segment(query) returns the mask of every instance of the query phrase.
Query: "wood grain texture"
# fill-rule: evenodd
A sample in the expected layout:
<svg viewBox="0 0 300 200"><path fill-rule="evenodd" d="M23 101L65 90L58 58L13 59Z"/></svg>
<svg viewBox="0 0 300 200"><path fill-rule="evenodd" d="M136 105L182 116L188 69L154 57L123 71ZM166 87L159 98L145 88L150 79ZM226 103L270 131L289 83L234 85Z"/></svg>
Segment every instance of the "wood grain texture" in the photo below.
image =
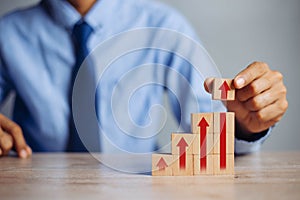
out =
<svg viewBox="0 0 300 200"><path fill-rule="evenodd" d="M180 155L173 155L174 163L172 165L173 172L173 176L193 176L194 174L194 168L193 170L194 165L193 155L186 155L185 160L184 168L181 168L180 165Z"/></svg>
<svg viewBox="0 0 300 200"><path fill-rule="evenodd" d="M220 155L213 155L213 168L214 166L213 174L216 175L234 175L234 154L226 154L226 168L222 169L220 166Z"/></svg>
<svg viewBox="0 0 300 200"><path fill-rule="evenodd" d="M172 176L173 174L172 163L174 162L173 155L165 154L152 154L152 176Z"/></svg>
<svg viewBox="0 0 300 200"><path fill-rule="evenodd" d="M201 168L201 155L194 155L194 175L213 175L214 173L214 155L206 155L206 168Z"/></svg>
<svg viewBox="0 0 300 200"><path fill-rule="evenodd" d="M235 176L216 176L162 177L146 175L122 173L111 169L101 164L89 154L33 154L32 158L23 160L15 157L6 157L0 158L0 200L13 199L11 200L26 199L34 200L37 199L106 199L200 199L241 199L245 200L262 199L270 199L275 200L280 199L299 199L300 195L300 152L264 152L243 156L235 158Z"/></svg>

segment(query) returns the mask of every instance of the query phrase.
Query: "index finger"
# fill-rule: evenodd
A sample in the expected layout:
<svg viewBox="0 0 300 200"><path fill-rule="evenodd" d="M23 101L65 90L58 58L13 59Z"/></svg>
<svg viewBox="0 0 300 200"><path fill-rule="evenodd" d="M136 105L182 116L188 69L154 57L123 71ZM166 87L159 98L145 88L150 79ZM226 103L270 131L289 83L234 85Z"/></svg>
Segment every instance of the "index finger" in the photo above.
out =
<svg viewBox="0 0 300 200"><path fill-rule="evenodd" d="M240 89L246 86L255 80L262 76L268 72L269 68L267 64L262 62L255 62L251 64L246 68L239 73L234 79L234 85L236 89Z"/></svg>

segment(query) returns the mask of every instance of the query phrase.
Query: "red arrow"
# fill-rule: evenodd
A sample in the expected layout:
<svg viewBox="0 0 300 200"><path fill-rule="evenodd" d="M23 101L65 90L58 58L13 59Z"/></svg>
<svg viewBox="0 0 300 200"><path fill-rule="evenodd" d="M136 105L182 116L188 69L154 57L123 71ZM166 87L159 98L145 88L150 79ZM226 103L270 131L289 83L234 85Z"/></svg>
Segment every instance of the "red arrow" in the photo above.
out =
<svg viewBox="0 0 300 200"><path fill-rule="evenodd" d="M156 166L159 168L159 171L163 171L166 167L168 167L167 163L166 162L163 158L162 156Z"/></svg>
<svg viewBox="0 0 300 200"><path fill-rule="evenodd" d="M180 169L185 169L186 167L186 148L188 145L183 137L182 137L178 143L177 145L179 148L179 155L180 155L179 159L180 165Z"/></svg>
<svg viewBox="0 0 300 200"><path fill-rule="evenodd" d="M221 86L220 86L219 90L221 90L221 99L227 99L227 95L229 90L230 90L230 88L227 82L225 80Z"/></svg>
<svg viewBox="0 0 300 200"><path fill-rule="evenodd" d="M206 140L207 128L209 125L203 116L198 125L199 128L200 126L200 170L205 170L206 168Z"/></svg>
<svg viewBox="0 0 300 200"><path fill-rule="evenodd" d="M226 113L220 113L220 167L221 169L225 169L226 167Z"/></svg>

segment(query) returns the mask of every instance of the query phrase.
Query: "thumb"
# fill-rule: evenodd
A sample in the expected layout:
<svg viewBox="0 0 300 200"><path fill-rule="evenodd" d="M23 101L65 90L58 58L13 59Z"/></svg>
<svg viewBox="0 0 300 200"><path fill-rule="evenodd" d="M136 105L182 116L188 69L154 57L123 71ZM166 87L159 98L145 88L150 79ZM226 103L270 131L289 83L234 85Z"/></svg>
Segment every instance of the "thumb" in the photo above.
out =
<svg viewBox="0 0 300 200"><path fill-rule="evenodd" d="M204 86L205 90L209 93L212 93L213 88L213 84L214 78L210 77L211 78L207 78L204 82Z"/></svg>

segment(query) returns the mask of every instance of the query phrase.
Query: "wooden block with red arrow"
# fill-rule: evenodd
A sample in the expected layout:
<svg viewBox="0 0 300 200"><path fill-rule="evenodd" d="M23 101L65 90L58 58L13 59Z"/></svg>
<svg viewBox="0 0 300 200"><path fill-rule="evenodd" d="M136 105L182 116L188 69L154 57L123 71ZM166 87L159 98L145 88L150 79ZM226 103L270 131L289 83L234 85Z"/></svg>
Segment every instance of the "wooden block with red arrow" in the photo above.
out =
<svg viewBox="0 0 300 200"><path fill-rule="evenodd" d="M174 161L173 156L174 155L164 154L152 154L152 176L172 176L173 174L173 170L172 166Z"/></svg>
<svg viewBox="0 0 300 200"><path fill-rule="evenodd" d="M210 133L213 134L213 113L192 113L191 116L191 129L193 134L200 134L201 132L204 133L205 131L205 135Z"/></svg>
<svg viewBox="0 0 300 200"><path fill-rule="evenodd" d="M228 112L224 113L214 113L214 129L213 150L213 154L219 154L224 157L224 154L234 154L234 127L235 129L234 120L234 116L235 116L233 112Z"/></svg>
<svg viewBox="0 0 300 200"><path fill-rule="evenodd" d="M193 153L193 145L195 138L196 135L195 134L187 133L172 133L171 137L172 147L172 154L175 155L181 155L185 153L187 155L192 155Z"/></svg>
<svg viewBox="0 0 300 200"><path fill-rule="evenodd" d="M194 174L193 167L193 145L195 138L196 134L184 133L173 133L172 136L172 152L174 161L175 161L173 165L172 164L173 170L173 175L176 176L190 176Z"/></svg>
<svg viewBox="0 0 300 200"><path fill-rule="evenodd" d="M194 161L194 174L198 175L199 174L213 174L213 160L211 156L213 152L213 140L214 136L213 131L214 126L213 125L213 113L192 113L191 116L192 131L196 136L193 147Z"/></svg>
<svg viewBox="0 0 300 200"><path fill-rule="evenodd" d="M212 153L213 147L213 113L192 113L191 116L191 122L192 128L191 126L192 133L196 135L193 147L193 154L202 154L202 156L205 155Z"/></svg>
<svg viewBox="0 0 300 200"><path fill-rule="evenodd" d="M214 174L218 175L221 174L233 174L234 172L234 113L232 112L226 112L222 113L214 113L214 148L213 153L214 153L213 157L214 163Z"/></svg>
<svg viewBox="0 0 300 200"><path fill-rule="evenodd" d="M221 100L226 101L235 100L235 89L233 85L233 80L231 79L227 79L215 78L213 84L212 98L215 100Z"/></svg>

